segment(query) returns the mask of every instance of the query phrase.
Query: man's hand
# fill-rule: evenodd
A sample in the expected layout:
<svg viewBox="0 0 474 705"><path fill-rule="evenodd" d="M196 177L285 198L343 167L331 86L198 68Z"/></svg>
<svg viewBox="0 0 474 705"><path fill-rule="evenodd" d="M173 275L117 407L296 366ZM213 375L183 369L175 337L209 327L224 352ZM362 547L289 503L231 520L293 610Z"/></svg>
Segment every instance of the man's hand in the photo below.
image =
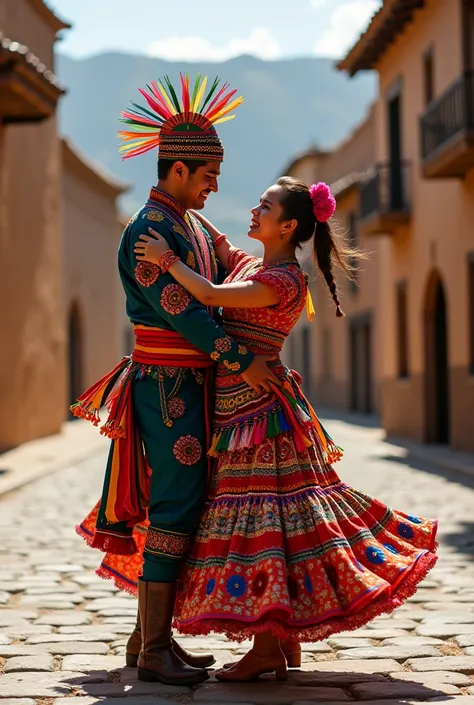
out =
<svg viewBox="0 0 474 705"><path fill-rule="evenodd" d="M271 392L271 383L278 386L282 386L281 382L269 368L267 363L271 361L275 360L275 356L267 355L255 355L254 359L245 372L241 373L244 380L254 391L260 394L266 391Z"/></svg>

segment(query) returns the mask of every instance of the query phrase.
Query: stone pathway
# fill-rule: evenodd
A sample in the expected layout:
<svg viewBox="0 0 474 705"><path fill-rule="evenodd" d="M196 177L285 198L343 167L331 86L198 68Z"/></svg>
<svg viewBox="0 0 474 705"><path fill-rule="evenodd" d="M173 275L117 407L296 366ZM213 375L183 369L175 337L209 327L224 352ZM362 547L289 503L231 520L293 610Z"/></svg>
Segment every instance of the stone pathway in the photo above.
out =
<svg viewBox="0 0 474 705"><path fill-rule="evenodd" d="M112 584L98 579L93 572L100 559L72 530L98 497L105 459L103 452L83 463L37 481L0 500L0 703L7 705L89 705L106 700L114 705L167 705L171 703L300 705L357 701L372 705L425 701L474 704L474 480L450 475L420 462L403 458L400 448L382 442L380 432L333 420L328 426L332 434L347 452L338 470L346 481L409 513L440 517L440 561L418 593L393 615L380 617L363 629L334 636L324 642L304 646L303 668L291 672L287 683L276 683L271 679L240 685L219 684L214 678L193 689L137 682L135 670L124 668L124 644L135 622L136 600L117 592ZM218 666L244 652L247 646L229 642L218 636L203 639L181 638L184 646L214 650Z"/></svg>

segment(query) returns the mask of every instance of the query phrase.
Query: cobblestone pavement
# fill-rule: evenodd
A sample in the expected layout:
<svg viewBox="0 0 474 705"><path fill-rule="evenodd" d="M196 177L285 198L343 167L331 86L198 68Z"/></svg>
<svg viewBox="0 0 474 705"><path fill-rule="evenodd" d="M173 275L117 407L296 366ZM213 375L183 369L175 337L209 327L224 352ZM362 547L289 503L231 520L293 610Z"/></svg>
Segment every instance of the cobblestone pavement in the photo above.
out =
<svg viewBox="0 0 474 705"><path fill-rule="evenodd" d="M237 685L220 684L213 679L193 689L137 682L135 670L124 668L124 643L134 624L136 604L133 598L117 593L113 585L94 576L100 554L89 549L74 532L75 526L99 495L104 464L104 454L38 481L0 500L0 699L4 705L91 705L101 700L126 705L165 705L171 702L238 705L260 703L276 705L364 701L373 705L421 701L474 702L474 481L446 474L403 456L402 450L381 441L380 431L333 421L327 426L346 451L346 458L339 466L341 477L396 507L414 514L440 517L440 561L416 595L391 616L378 618L364 629L335 636L327 641L304 646L303 668L291 672L287 684L264 679L257 683ZM247 648L217 636L204 639L181 639L186 647L213 649L220 665Z"/></svg>

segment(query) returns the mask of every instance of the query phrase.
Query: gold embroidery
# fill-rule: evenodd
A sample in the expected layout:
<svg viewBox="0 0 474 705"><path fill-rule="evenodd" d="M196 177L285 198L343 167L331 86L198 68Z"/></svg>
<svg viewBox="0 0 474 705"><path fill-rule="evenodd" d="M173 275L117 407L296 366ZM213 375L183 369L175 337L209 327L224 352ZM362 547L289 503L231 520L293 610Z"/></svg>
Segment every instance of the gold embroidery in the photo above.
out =
<svg viewBox="0 0 474 705"><path fill-rule="evenodd" d="M184 236L186 234L184 228L183 228L180 226L175 224L174 226L173 224L173 231L179 234Z"/></svg>
<svg viewBox="0 0 474 705"><path fill-rule="evenodd" d="M152 210L150 211L145 211L142 217L143 219L147 219L156 222L162 222L165 218L165 217L160 211L156 210Z"/></svg>
<svg viewBox="0 0 474 705"><path fill-rule="evenodd" d="M239 394L235 397L227 398L218 398L215 403L215 409L218 411L228 411L247 403L253 400L258 396L254 390L250 389L246 391Z"/></svg>
<svg viewBox="0 0 474 705"><path fill-rule="evenodd" d="M190 251L189 251L186 258L186 264L193 269L196 269L196 260L194 252Z"/></svg>
<svg viewBox="0 0 474 705"><path fill-rule="evenodd" d="M232 363L227 360L224 360L223 365L228 369L232 371L236 372L240 370L240 363L236 362Z"/></svg>
<svg viewBox="0 0 474 705"><path fill-rule="evenodd" d="M248 349L243 345L239 344L238 347L238 353L242 355L244 355L248 354Z"/></svg>
<svg viewBox="0 0 474 705"><path fill-rule="evenodd" d="M212 359L216 361L220 358L220 353L216 351L215 351L210 354L211 359Z"/></svg>

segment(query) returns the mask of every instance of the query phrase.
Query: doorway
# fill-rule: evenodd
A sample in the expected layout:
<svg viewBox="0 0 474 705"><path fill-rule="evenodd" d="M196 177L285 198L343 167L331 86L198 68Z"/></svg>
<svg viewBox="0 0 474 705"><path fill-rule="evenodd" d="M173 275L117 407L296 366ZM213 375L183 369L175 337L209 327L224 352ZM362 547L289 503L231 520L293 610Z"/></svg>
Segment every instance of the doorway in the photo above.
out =
<svg viewBox="0 0 474 705"><path fill-rule="evenodd" d="M311 344L310 331L308 327L303 327L301 335L302 353L302 368L303 388L306 396L311 400L311 391L312 393L311 384Z"/></svg>
<svg viewBox="0 0 474 705"><path fill-rule="evenodd" d="M430 277L427 289L425 311L425 408L426 424L425 436L428 442L446 444L450 441L449 386L448 331L448 322L447 305L444 286L438 272L433 272Z"/></svg>
<svg viewBox="0 0 474 705"><path fill-rule="evenodd" d="M371 317L368 315L350 321L349 329L350 341L349 347L350 351L350 409L362 413L371 413L373 410L373 398L372 349L372 326Z"/></svg>
<svg viewBox="0 0 474 705"><path fill-rule="evenodd" d="M70 308L68 318L68 407L75 402L80 394L84 391L82 381L83 377L82 370L82 329L80 312L77 303L73 303ZM69 418L75 418L70 411Z"/></svg>

